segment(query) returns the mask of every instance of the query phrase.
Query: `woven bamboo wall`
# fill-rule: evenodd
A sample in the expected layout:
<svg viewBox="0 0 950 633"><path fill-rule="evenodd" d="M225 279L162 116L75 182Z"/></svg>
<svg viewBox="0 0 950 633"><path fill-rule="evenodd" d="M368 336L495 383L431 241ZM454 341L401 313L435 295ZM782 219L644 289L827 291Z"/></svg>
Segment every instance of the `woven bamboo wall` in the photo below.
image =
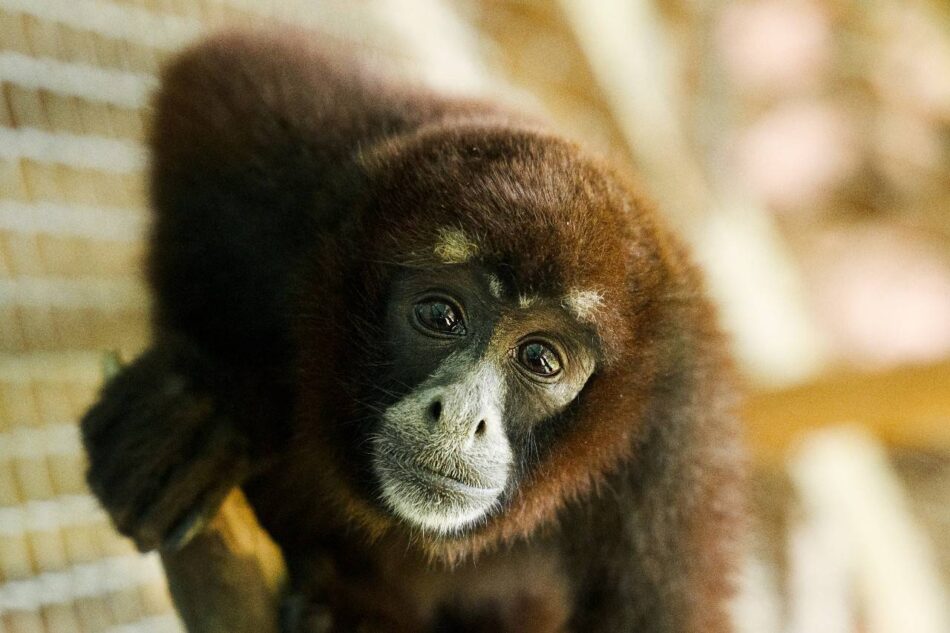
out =
<svg viewBox="0 0 950 633"><path fill-rule="evenodd" d="M102 349L117 348L130 355L146 344L146 297L138 276L145 208L142 177L144 120L143 109L161 56L200 29L196 16L165 17L130 5L110 5L111 18L93 3L35 2L0 2L0 79L3 83L0 104L0 614L1 628L14 633L41 631L119 631L135 623L137 630L177 630L155 557L139 557L130 544L113 533L107 518L83 486L83 461L75 420L94 397L100 379L99 360Z"/></svg>

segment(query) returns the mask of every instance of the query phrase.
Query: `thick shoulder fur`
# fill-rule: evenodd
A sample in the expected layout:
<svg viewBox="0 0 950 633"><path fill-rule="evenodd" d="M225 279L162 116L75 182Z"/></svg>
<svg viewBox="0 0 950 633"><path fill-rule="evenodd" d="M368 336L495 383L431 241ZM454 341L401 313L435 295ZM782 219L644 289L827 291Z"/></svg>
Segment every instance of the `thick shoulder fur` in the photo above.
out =
<svg viewBox="0 0 950 633"><path fill-rule="evenodd" d="M489 112L489 105L438 100L421 90L391 87L361 69L355 58L322 49L307 35L291 31L278 34L227 33L200 44L177 57L163 72L151 132L151 196L155 212L147 274L158 298L156 320L159 330L181 330L212 345L213 352L238 362L251 355L258 361L285 362L288 352L289 283L321 234L333 231L350 216L367 187L358 159L365 148L431 120L471 111ZM232 315L223 323L218 314Z"/></svg>

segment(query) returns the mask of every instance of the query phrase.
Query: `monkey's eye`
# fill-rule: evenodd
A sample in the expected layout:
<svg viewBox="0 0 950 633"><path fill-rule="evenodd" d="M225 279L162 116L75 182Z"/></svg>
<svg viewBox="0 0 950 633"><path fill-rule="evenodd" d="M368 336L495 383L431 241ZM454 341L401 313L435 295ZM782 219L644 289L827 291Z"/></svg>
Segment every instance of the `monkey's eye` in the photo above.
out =
<svg viewBox="0 0 950 633"><path fill-rule="evenodd" d="M466 334L466 329L461 316L461 312L454 304L442 299L434 298L425 300L415 305L414 309L417 320L424 328L443 335L462 336Z"/></svg>
<svg viewBox="0 0 950 633"><path fill-rule="evenodd" d="M521 364L531 372L544 377L551 377L557 375L561 370L561 360L557 353L550 347L544 343L539 341L528 341L520 346L518 353L518 358Z"/></svg>

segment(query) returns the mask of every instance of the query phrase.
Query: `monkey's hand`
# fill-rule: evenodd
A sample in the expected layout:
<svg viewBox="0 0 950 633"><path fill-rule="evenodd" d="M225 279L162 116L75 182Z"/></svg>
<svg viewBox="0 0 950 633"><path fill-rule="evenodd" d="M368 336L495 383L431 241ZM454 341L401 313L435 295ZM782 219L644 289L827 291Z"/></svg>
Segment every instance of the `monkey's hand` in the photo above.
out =
<svg viewBox="0 0 950 633"><path fill-rule="evenodd" d="M247 439L231 420L234 403L222 402L221 379L209 361L189 346L165 342L146 352L107 384L97 404L87 412L81 423L83 439L89 458L88 483L111 516L119 532L131 537L142 552L160 547L182 547L214 516L226 495L246 478L251 467Z"/></svg>

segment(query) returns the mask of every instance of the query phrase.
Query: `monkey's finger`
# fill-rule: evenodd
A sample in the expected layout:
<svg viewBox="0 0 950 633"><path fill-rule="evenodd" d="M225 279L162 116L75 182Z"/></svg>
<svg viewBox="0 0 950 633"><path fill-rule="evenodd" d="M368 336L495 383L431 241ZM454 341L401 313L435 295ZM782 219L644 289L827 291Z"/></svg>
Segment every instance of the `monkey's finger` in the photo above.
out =
<svg viewBox="0 0 950 633"><path fill-rule="evenodd" d="M210 506L202 503L199 506L191 510L175 525L171 529L160 545L160 549L165 550L179 550L190 542L195 536L201 532L210 520Z"/></svg>
<svg viewBox="0 0 950 633"><path fill-rule="evenodd" d="M189 464L177 470L159 497L142 509L135 522L134 537L139 548L145 551L160 547L170 534L177 530L185 532L179 536L187 536L188 514L195 512L196 528L200 529L200 524L216 511L230 490L244 479L249 469L245 458L225 453L205 457L199 464Z"/></svg>
<svg viewBox="0 0 950 633"><path fill-rule="evenodd" d="M201 489L216 478L215 469L232 455L243 455L245 450L225 421L211 419L206 426L171 434L173 438L161 440L146 438L144 446L132 439L117 448L116 458L108 461L101 460L95 470L90 470L89 483L107 508L120 529L129 526L132 531L147 510L166 497L180 498L190 502L198 493L187 493L188 486L195 486Z"/></svg>
<svg viewBox="0 0 950 633"><path fill-rule="evenodd" d="M124 464L111 469L104 469L89 478L90 486L109 513L121 533L137 538L145 517L152 508L178 502L184 504L191 503L208 481L215 477L215 472L226 459L226 454L204 453L175 458L163 455L131 465Z"/></svg>
<svg viewBox="0 0 950 633"><path fill-rule="evenodd" d="M217 513L225 499L234 487L221 486L208 490L196 506L186 513L185 516L172 525L160 546L164 550L178 550L185 546L207 526Z"/></svg>
<svg viewBox="0 0 950 633"><path fill-rule="evenodd" d="M215 444L220 451L222 461L218 467L211 472L212 477L198 495L195 502L177 515L164 532L160 547L174 550L184 546L207 525L217 512L231 490L247 478L251 468L250 461L242 447L234 445L232 434L224 433L228 441L218 440Z"/></svg>
<svg viewBox="0 0 950 633"><path fill-rule="evenodd" d="M208 416L206 411L196 412L194 408L177 403L164 402L165 406L111 412L108 416L112 425L112 436L104 435L99 439L86 441L89 464L86 478L88 484L118 525L122 525L132 520L141 507L150 505L168 484L168 475L178 464L201 461L211 444L236 445L235 440L215 437L215 429L228 427L225 421Z"/></svg>

